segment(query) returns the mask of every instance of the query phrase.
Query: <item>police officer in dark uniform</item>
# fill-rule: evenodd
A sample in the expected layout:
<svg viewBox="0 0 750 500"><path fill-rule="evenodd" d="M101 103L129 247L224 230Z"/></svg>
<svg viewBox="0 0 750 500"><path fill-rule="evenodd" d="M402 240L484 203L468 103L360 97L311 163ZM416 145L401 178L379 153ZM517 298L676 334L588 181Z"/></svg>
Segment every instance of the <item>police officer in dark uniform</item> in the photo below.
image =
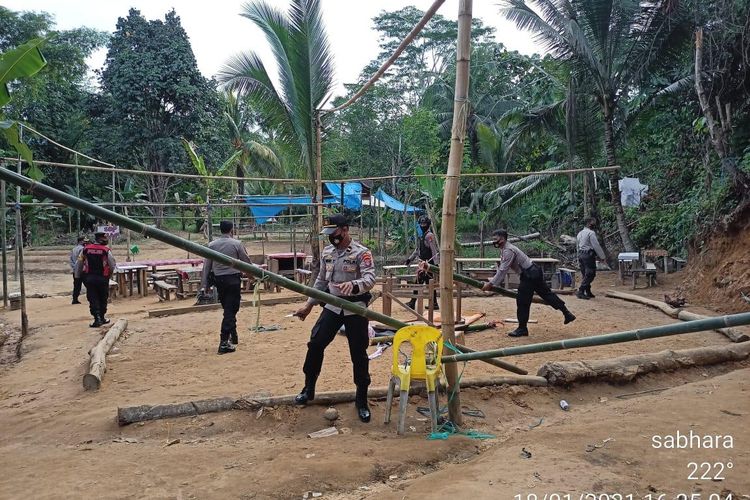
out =
<svg viewBox="0 0 750 500"><path fill-rule="evenodd" d="M431 221L428 216L423 215L417 220L422 233L418 238L418 246L406 260L405 265L409 265L417 255L421 261L438 266L440 265L439 252L439 244L436 236L431 228ZM427 271L417 270L417 284L427 284L434 278L433 273ZM433 310L438 310L439 308L437 297L437 291L433 291ZM414 309L416 305L416 298L412 298L408 303L409 307Z"/></svg>
<svg viewBox="0 0 750 500"><path fill-rule="evenodd" d="M85 245L79 256L76 271L83 279L86 289L86 294L91 314L95 321L89 326L93 328L99 327L110 322L106 317L109 294L109 281L116 267L116 262L108 246L108 238L105 232L95 233L95 242Z"/></svg>
<svg viewBox="0 0 750 500"><path fill-rule="evenodd" d="M218 350L218 355L235 352L238 339L236 316L239 310L241 301L241 274L238 270L207 258L204 262L201 284L201 290L205 290L210 286L216 286L218 297L223 309L223 317L220 330L220 342ZM233 225L232 221L220 221L221 236L209 243L209 248L235 259L251 264L252 263L241 241L232 238Z"/></svg>
<svg viewBox="0 0 750 500"><path fill-rule="evenodd" d="M520 249L507 241L508 235L507 231L500 229L494 231L492 235L494 247L501 249L501 260L497 268L496 274L483 287L483 291L491 291L492 287L501 285L508 271L512 270L520 276L520 282L516 299L518 327L507 334L511 337L521 337L529 335L527 327L533 296L535 292L551 307L562 312L565 325L577 319L567 308L565 304L549 287L545 282L542 270Z"/></svg>
<svg viewBox="0 0 750 500"><path fill-rule="evenodd" d="M312 331L303 370L305 377L305 387L295 399L296 404L304 404L314 399L316 382L321 370L325 350L343 324L348 341L350 354L353 365L353 376L356 387L356 396L355 403L360 421L369 422L371 415L367 400L367 391L370 383L369 364L367 349L369 342L367 318L351 313L331 304L325 304L322 312ZM315 283L315 288L366 307L371 297L369 292L375 284L375 270L372 254L366 247L352 240L349 234L349 222L343 214L337 214L330 217L328 223L320 233L327 235L331 244L326 246L322 253L320 271ZM293 314L303 320L308 316L317 301L310 298L305 305Z"/></svg>

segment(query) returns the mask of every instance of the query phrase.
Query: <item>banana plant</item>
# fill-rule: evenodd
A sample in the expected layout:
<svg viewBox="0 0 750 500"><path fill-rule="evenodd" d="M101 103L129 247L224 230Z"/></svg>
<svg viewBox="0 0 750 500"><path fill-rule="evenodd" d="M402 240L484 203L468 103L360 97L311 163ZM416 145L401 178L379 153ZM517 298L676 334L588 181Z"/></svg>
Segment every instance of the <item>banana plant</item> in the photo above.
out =
<svg viewBox="0 0 750 500"><path fill-rule="evenodd" d="M25 174L36 180L41 180L43 176L42 172L34 164L31 149L20 139L20 129L21 125L17 120L6 120L2 109L11 99L9 84L18 79L33 76L46 65L46 61L40 49L45 40L37 37L25 43L0 55L0 131L8 142L30 166Z"/></svg>

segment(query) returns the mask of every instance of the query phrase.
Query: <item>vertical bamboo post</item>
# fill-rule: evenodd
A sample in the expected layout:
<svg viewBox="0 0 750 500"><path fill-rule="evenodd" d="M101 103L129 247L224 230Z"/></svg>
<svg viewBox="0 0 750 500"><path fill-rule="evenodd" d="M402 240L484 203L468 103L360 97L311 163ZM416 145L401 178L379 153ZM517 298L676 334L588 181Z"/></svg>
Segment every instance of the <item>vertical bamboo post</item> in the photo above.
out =
<svg viewBox="0 0 750 500"><path fill-rule="evenodd" d="M80 183L79 168L77 167L75 169L76 195L76 197L80 198ZM77 236L81 236L81 210L76 210L77 218ZM78 154L75 154L74 159L75 157L75 164L78 165L79 160L78 159Z"/></svg>
<svg viewBox="0 0 750 500"><path fill-rule="evenodd" d="M458 194L466 128L466 116L468 105L468 90L471 43L472 0L459 0L456 72L454 107L451 143L442 209L441 244L441 261L440 272L442 333L444 340L455 344L455 325L453 295L453 273L455 250L456 201ZM445 368L449 389L449 418L457 425L462 425L458 379L458 370L456 364L446 364Z"/></svg>
<svg viewBox="0 0 750 500"><path fill-rule="evenodd" d="M0 213L1 217L0 226L0 244L2 248L2 272L3 294L3 307L8 308L8 280L7 257L7 246L6 233L7 229L6 224L7 206L6 191L6 181L0 181ZM0 168L6 168L3 164Z"/></svg>
<svg viewBox="0 0 750 500"><path fill-rule="evenodd" d="M23 233L21 207L21 188L19 184L16 188L16 213L15 217L16 235L16 246L18 262L17 268L20 291L21 315L21 339L25 338L28 332L28 319L26 307L25 281L23 265ZM21 157L19 154L17 165L17 171L20 176L22 169L22 164ZM23 141L23 128L19 126L19 142Z"/></svg>
<svg viewBox="0 0 750 500"><path fill-rule="evenodd" d="M126 229L126 262L131 262L132 258L131 253L131 233L130 229ZM129 215L127 206L123 207L124 213L126 217ZM146 285L141 285L144 286Z"/></svg>
<svg viewBox="0 0 750 500"><path fill-rule="evenodd" d="M323 208L322 159L322 148L321 144L322 138L322 125L319 111L316 111L315 118L316 135L315 138L316 184L316 204L313 209L316 216L314 231L314 239L311 238L311 245L316 244L317 240L318 250L317 256L319 256L322 246L322 242L318 237L323 225ZM314 270L315 269L316 263L313 263Z"/></svg>

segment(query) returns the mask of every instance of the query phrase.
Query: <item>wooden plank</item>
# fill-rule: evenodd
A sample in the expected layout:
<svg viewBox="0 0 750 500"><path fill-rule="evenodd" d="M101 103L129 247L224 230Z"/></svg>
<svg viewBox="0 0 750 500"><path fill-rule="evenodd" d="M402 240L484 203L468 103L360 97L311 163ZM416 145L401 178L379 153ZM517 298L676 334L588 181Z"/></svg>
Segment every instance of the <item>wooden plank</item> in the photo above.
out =
<svg viewBox="0 0 750 500"><path fill-rule="evenodd" d="M207 311L221 309L221 304L208 304L204 305L198 305L183 307L158 309L149 311L149 317L161 317ZM302 300L302 297L278 297L260 300L260 306L266 306L293 303ZM257 305L255 300L241 301L240 306L251 306L253 307Z"/></svg>

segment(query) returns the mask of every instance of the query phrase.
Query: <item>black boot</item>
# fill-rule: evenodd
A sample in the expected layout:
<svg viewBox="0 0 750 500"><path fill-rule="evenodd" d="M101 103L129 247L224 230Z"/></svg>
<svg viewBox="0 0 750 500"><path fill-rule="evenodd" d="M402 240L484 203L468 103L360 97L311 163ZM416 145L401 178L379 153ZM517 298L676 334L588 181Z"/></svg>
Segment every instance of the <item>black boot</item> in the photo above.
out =
<svg viewBox="0 0 750 500"><path fill-rule="evenodd" d="M305 386L299 394L295 398L295 404L301 405L305 405L310 401L314 400L315 394L315 387L316 379L306 378Z"/></svg>
<svg viewBox="0 0 750 500"><path fill-rule="evenodd" d="M104 324L101 319L101 315L97 314L92 315L94 316L94 321L90 325L91 328L97 328L103 325Z"/></svg>
<svg viewBox="0 0 750 500"><path fill-rule="evenodd" d="M72 304L80 304L82 303L78 300L77 296L75 299L74 297L71 303Z"/></svg>
<svg viewBox="0 0 750 500"><path fill-rule="evenodd" d="M220 355L228 353L232 353L235 352L236 348L228 342L224 341L220 343L218 350L218 354Z"/></svg>
<svg viewBox="0 0 750 500"><path fill-rule="evenodd" d="M105 315L100 315L99 318L102 325L109 324L110 322L111 321L103 316Z"/></svg>
<svg viewBox="0 0 750 500"><path fill-rule="evenodd" d="M584 293L590 299L596 298L595 297L595 295L591 292L591 288L589 287L588 286Z"/></svg>
<svg viewBox="0 0 750 500"><path fill-rule="evenodd" d="M571 313L567 308L566 308L562 310L562 312L564 316L564 324L568 324L576 319L576 316Z"/></svg>
<svg viewBox="0 0 750 500"><path fill-rule="evenodd" d="M415 310L416 308L416 298L413 298L407 303L408 307Z"/></svg>
<svg viewBox="0 0 750 500"><path fill-rule="evenodd" d="M434 292L433 295L433 310L435 311L439 310L439 303L436 292Z"/></svg>
<svg viewBox="0 0 750 500"><path fill-rule="evenodd" d="M522 337L527 336L529 335L527 327L520 327L519 325L519 327L512 331L508 333L508 336L513 337Z"/></svg>
<svg viewBox="0 0 750 500"><path fill-rule="evenodd" d="M236 331L235 331L231 333L230 340L231 344L236 345L234 346L238 345L238 335Z"/></svg>
<svg viewBox="0 0 750 500"><path fill-rule="evenodd" d="M355 402L359 418L362 422L367 423L371 420L371 412L368 405L367 398L367 387L361 388L357 387Z"/></svg>
<svg viewBox="0 0 750 500"><path fill-rule="evenodd" d="M586 294L584 290L579 289L576 293L576 297L580 299L588 300L590 297L587 295Z"/></svg>

